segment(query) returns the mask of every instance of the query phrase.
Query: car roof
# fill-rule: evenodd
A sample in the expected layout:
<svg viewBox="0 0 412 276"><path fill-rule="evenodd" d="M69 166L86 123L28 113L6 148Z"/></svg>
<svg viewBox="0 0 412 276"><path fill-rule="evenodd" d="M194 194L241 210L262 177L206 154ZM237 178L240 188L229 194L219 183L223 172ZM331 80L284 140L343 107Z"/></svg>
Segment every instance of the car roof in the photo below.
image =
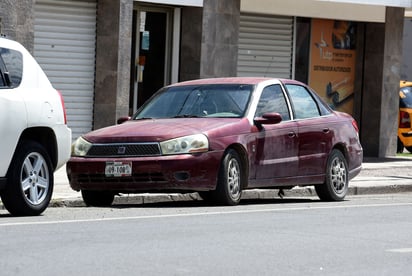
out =
<svg viewBox="0 0 412 276"><path fill-rule="evenodd" d="M262 82L269 81L271 80L275 82L297 82L292 80L280 79L276 78L260 77L227 77L223 78L210 78L191 80L173 84L168 87L180 86L195 85L218 84L247 84L254 85L258 84Z"/></svg>
<svg viewBox="0 0 412 276"><path fill-rule="evenodd" d="M8 38L2 37L0 37L0 46L3 47L10 49L17 50L22 52L24 48L21 44L16 41L12 40Z"/></svg>

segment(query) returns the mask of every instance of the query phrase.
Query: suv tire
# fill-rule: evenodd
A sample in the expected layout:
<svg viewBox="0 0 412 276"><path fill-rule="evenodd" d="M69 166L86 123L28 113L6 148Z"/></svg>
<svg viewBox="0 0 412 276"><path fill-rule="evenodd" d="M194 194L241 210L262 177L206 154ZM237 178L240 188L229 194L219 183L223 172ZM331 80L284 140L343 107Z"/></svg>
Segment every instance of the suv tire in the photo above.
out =
<svg viewBox="0 0 412 276"><path fill-rule="evenodd" d="M41 214L48 206L52 196L54 181L53 174L53 170L49 156L43 146L36 142L30 141L24 141L19 144L7 174L8 183L6 189L1 192L1 198L6 208L12 215L19 216L32 216Z"/></svg>

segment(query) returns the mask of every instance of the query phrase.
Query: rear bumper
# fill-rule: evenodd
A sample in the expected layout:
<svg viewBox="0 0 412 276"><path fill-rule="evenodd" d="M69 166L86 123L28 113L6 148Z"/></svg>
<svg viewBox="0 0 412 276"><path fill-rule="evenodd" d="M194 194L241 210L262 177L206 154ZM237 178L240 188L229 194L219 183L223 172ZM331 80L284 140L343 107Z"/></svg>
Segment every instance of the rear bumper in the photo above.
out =
<svg viewBox="0 0 412 276"><path fill-rule="evenodd" d="M361 172L362 168L362 166L358 166L360 167L357 167L349 171L349 180L354 178L355 177Z"/></svg>
<svg viewBox="0 0 412 276"><path fill-rule="evenodd" d="M203 191L215 189L222 152L210 152L191 156L188 154L182 155L151 157L125 158L92 158L72 157L66 165L67 174L71 188L75 190L94 190L120 192L127 193L138 192L161 191ZM105 175L106 162L132 162L132 174L128 176L114 177Z"/></svg>
<svg viewBox="0 0 412 276"><path fill-rule="evenodd" d="M69 160L71 151L72 135L71 129L67 127L67 125L58 125L53 128L56 136L56 140L58 144L57 146L58 152L58 158L55 170L57 170L61 167Z"/></svg>

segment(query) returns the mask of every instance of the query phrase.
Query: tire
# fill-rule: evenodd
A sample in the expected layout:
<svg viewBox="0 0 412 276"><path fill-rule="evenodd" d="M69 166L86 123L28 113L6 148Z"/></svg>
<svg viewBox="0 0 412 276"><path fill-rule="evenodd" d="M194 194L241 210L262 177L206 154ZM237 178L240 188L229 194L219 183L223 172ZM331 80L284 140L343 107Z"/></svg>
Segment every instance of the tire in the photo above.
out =
<svg viewBox="0 0 412 276"><path fill-rule="evenodd" d="M399 138L398 136L397 141L397 153L403 153L404 150L404 146L402 142ZM412 150L412 146L410 149ZM407 151L411 152L410 150Z"/></svg>
<svg viewBox="0 0 412 276"><path fill-rule="evenodd" d="M112 204L114 200L114 194L109 192L102 191L98 191L82 190L81 192L83 200L87 206L100 207L110 207Z"/></svg>
<svg viewBox="0 0 412 276"><path fill-rule="evenodd" d="M19 144L11 163L7 175L7 186L1 193L1 198L5 207L12 215L19 216L31 216L40 215L48 206L52 196L54 183L53 169L51 163L50 157L42 145L32 141L24 141Z"/></svg>
<svg viewBox="0 0 412 276"><path fill-rule="evenodd" d="M317 194L321 200L328 201L340 201L344 199L347 193L348 189L348 167L347 162L344 156L340 151L335 149L331 153L329 157L327 162L325 183L320 185L315 185L315 189Z"/></svg>
<svg viewBox="0 0 412 276"><path fill-rule="evenodd" d="M404 147L409 151L407 152L412 153L412 147L408 146L409 147Z"/></svg>
<svg viewBox="0 0 412 276"><path fill-rule="evenodd" d="M244 179L242 164L239 156L237 152L233 149L229 149L222 160L221 166L219 171L218 178L217 187L215 193L216 202L219 204L228 205L232 206L236 205L240 202L242 191L242 184Z"/></svg>
<svg viewBox="0 0 412 276"><path fill-rule="evenodd" d="M209 202L213 202L214 200L214 196L213 191L200 191L202 192L198 192L199 196L204 200L202 201Z"/></svg>

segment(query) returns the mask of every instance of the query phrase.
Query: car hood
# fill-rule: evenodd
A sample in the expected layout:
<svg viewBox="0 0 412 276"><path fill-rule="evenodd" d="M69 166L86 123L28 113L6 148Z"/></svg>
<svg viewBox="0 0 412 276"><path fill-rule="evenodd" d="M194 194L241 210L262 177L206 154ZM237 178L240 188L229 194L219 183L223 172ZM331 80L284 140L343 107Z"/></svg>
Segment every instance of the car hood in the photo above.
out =
<svg viewBox="0 0 412 276"><path fill-rule="evenodd" d="M152 119L134 120L128 121L122 124L108 127L93 131L83 136L87 141L94 143L136 142L158 142L174 138L195 134L203 133L210 137L213 136L222 136L243 133L249 131L251 126L246 118L173 118L169 119Z"/></svg>

